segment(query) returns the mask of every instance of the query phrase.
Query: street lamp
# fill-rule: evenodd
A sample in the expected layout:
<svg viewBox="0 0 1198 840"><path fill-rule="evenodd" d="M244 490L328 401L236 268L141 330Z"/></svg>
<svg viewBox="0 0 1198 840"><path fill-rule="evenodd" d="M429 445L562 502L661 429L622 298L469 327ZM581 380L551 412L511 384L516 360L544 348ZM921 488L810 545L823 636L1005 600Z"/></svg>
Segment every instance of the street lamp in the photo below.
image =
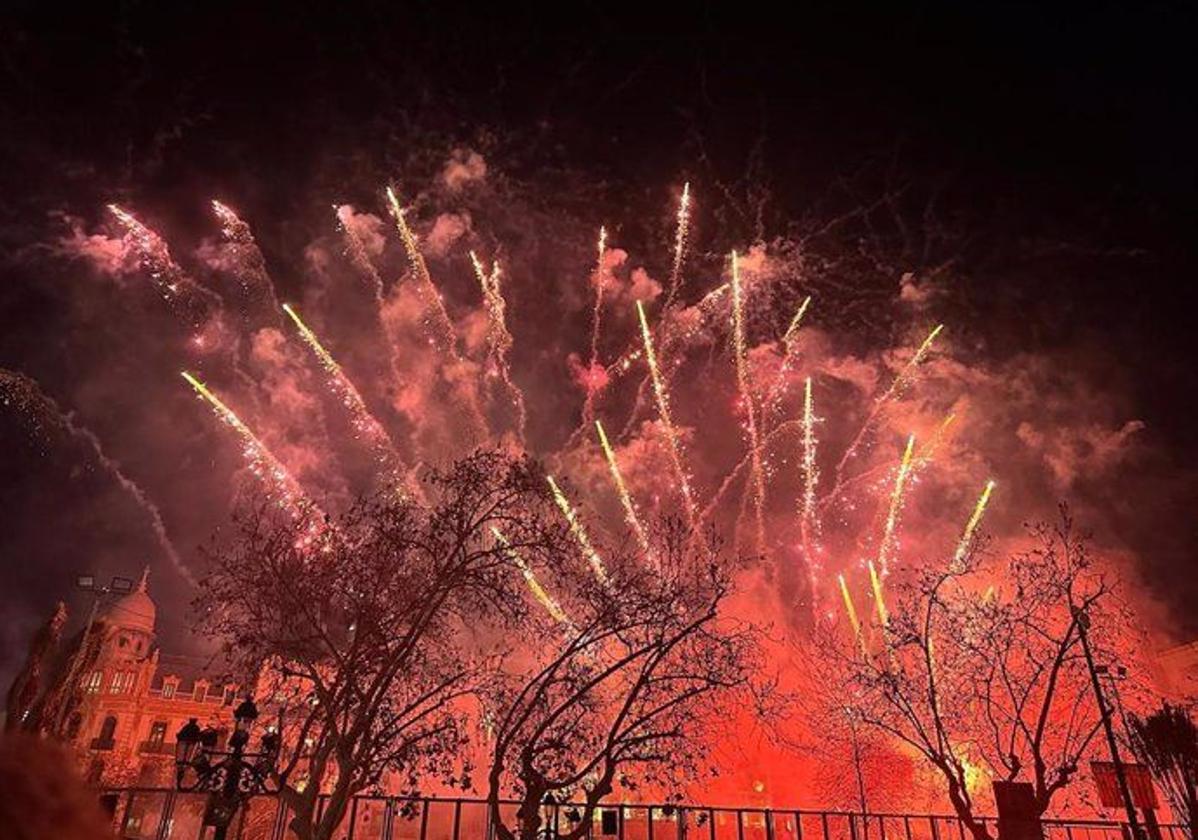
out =
<svg viewBox="0 0 1198 840"><path fill-rule="evenodd" d="M209 794L204 816L204 825L215 826L214 840L223 840L235 814L244 802L254 795L278 792L270 788L270 780L277 756L280 741L277 733L269 732L262 735L259 753L248 753L244 751L250 740L250 731L259 714L256 706L248 696L234 711L235 729L229 740L229 751L217 750L219 733L211 727L201 729L196 718L191 719L176 734L176 789L182 792L205 791Z"/></svg>

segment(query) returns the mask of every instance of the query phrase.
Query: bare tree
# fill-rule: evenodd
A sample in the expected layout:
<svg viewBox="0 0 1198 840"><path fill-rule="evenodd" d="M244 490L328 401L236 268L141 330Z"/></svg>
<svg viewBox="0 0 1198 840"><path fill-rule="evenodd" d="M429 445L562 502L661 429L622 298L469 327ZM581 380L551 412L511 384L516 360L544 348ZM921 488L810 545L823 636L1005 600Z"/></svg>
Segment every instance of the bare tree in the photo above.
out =
<svg viewBox="0 0 1198 840"><path fill-rule="evenodd" d="M1101 727L1101 717L1092 695L1079 635L1079 622L1088 617L1095 629L1113 626L1103 611L1117 609L1109 583L1094 569L1085 537L1078 535L1064 506L1058 525L1032 527L1036 546L1003 562L989 562L976 547L958 561L928 567L891 587L890 623L874 635L881 644L864 651L854 642L835 641L826 649L845 670L852 706L862 722L903 742L921 754L944 783L949 804L977 840L990 839L990 829L978 813L973 782L980 767L986 766L996 778L1032 782L1038 814L1046 813L1055 795L1068 785ZM1112 643L1111 635L1092 631L1092 641L1103 657Z"/></svg>
<svg viewBox="0 0 1198 840"><path fill-rule="evenodd" d="M1175 818L1187 825L1190 838L1198 837L1198 728L1184 708L1167 704L1145 718L1132 717L1129 726L1132 746L1137 758L1145 764L1164 788Z"/></svg>
<svg viewBox="0 0 1198 840"><path fill-rule="evenodd" d="M553 836L574 840L587 834L599 804L618 788L628 792L647 787L670 795L701 771L705 750L703 737L717 721L717 699L747 684L754 645L753 633L719 615L731 587L731 569L710 546L698 549L678 523L667 523L651 558L633 556L611 566L606 582L560 574L553 579L560 612L556 618L546 612L547 627L517 669L511 670L506 686L492 698L493 741L490 758L488 799L491 817L501 840L534 840L544 835L544 806L556 802L578 802ZM500 805L504 795L514 795L520 802L513 819Z"/></svg>
<svg viewBox="0 0 1198 840"><path fill-rule="evenodd" d="M240 537L230 549L215 552L199 601L206 630L221 640L234 663L247 671L260 671L259 692L279 710L283 748L275 775L293 816L291 827L298 838L320 840L334 836L353 795L380 783L386 773L411 789L431 774L450 784L469 785L463 718L470 696L489 680L495 665L463 653L458 644L465 620L491 614L510 620L524 609L520 576L510 556L493 538L493 527L519 534L523 544L549 555L569 555L572 544L547 502L544 480L534 463L480 452L428 477L428 505L390 496L362 501L337 520L324 523L314 539L311 523L292 521L261 506L240 519ZM328 794L323 809L316 809L319 794Z"/></svg>

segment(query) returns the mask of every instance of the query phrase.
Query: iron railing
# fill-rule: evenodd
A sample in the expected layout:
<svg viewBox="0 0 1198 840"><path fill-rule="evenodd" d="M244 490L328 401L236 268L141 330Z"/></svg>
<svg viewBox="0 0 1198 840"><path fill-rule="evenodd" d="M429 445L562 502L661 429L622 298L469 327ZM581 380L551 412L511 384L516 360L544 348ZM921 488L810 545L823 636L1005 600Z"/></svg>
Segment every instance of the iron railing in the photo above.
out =
<svg viewBox="0 0 1198 840"><path fill-rule="evenodd" d="M903 813L868 813L815 810L628 803L605 806L598 811L584 836L590 840L849 840L973 840L961 819L950 815ZM341 840L496 840L486 800L357 796L351 802L341 826L333 836ZM156 788L125 788L106 791L108 805L114 808L114 829L121 840L207 840L202 824L206 795ZM240 811L228 835L229 840L295 840L288 827L288 810L276 796L253 796ZM1044 820L1045 840L1130 840L1126 824L1112 820ZM569 803L545 807L546 840L576 826L583 809ZM1193 840L1180 824L1160 825L1160 840ZM507 801L500 805L510 827L518 802ZM983 818L993 837L998 835L993 817ZM322 811L327 800L322 796L318 806Z"/></svg>

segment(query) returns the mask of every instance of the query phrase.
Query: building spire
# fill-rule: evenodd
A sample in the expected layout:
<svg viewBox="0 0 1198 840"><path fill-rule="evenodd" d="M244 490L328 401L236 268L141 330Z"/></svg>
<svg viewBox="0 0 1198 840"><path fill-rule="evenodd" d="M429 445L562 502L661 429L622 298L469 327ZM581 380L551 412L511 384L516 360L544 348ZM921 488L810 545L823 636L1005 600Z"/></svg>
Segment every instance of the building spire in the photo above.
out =
<svg viewBox="0 0 1198 840"><path fill-rule="evenodd" d="M138 585L138 592L147 593L148 579L150 571L149 565L147 565L143 568L143 572Z"/></svg>

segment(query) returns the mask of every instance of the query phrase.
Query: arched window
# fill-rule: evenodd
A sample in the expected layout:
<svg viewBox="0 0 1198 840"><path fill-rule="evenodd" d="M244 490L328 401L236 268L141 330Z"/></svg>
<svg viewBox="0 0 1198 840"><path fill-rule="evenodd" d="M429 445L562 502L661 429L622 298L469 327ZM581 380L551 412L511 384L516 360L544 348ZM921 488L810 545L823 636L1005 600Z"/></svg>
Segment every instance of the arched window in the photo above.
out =
<svg viewBox="0 0 1198 840"><path fill-rule="evenodd" d="M117 721L116 717L110 715L105 718L102 724L98 735L91 743L91 748L95 750L112 750L114 747L114 738Z"/></svg>
<svg viewBox="0 0 1198 840"><path fill-rule="evenodd" d="M74 739L78 736L82 721L82 717L80 713L76 712L69 717L68 721L66 734L69 739Z"/></svg>

